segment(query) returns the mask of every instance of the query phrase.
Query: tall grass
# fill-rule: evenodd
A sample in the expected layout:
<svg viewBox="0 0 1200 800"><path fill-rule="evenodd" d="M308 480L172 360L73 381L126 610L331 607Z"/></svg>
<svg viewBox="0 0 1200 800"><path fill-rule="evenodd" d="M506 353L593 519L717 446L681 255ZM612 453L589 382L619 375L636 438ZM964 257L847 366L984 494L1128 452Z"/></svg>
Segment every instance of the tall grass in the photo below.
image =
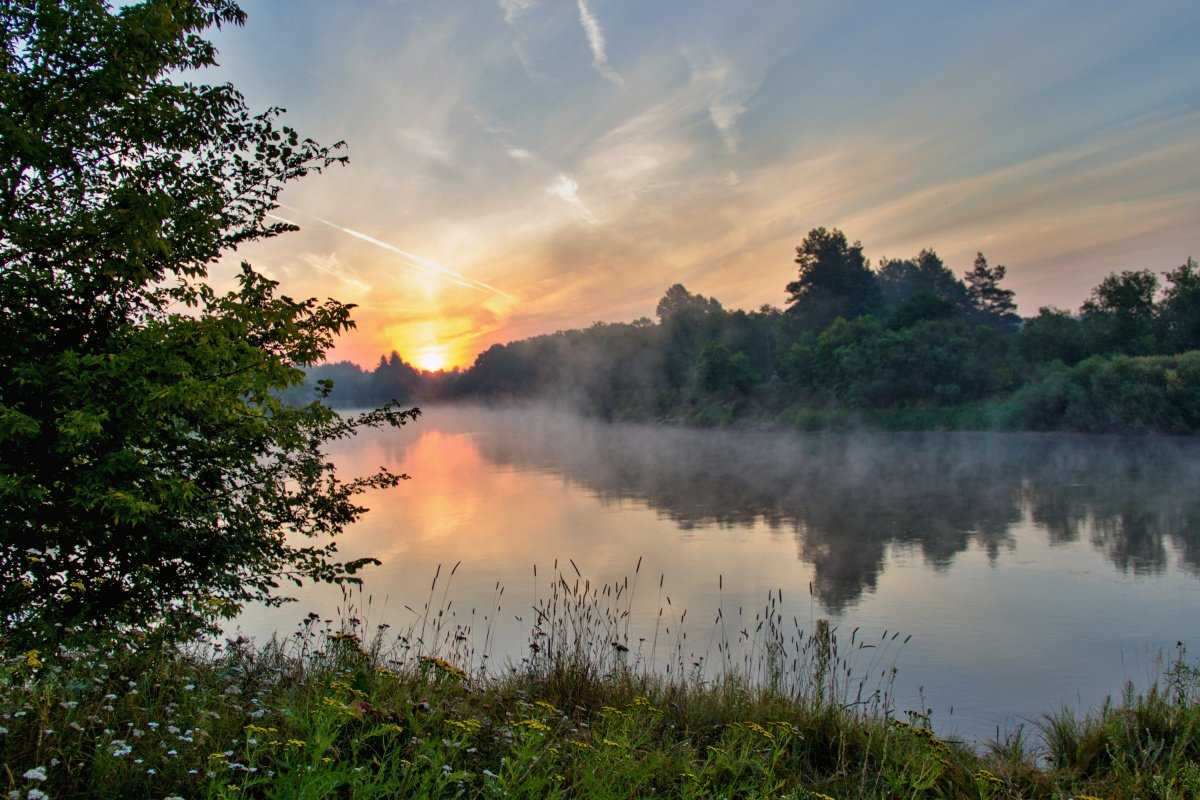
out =
<svg viewBox="0 0 1200 800"><path fill-rule="evenodd" d="M459 615L450 594L457 566L439 572L402 630L371 624L372 599L348 595L336 621L310 615L288 636L256 646L242 638L170 649L129 638L10 658L0 666L0 779L13 797L629 797L1044 798L1200 796L1200 675L1181 650L1159 684L1082 717L1064 712L1047 716L1038 742L1018 732L982 751L936 737L921 714L898 715L892 703L892 657L905 639L892 632L864 641L856 629L846 637L822 619L809 626L783 616L778 591L754 611L725 607L723 579L716 586L722 600L704 642L688 641L685 610L675 608L657 575L660 609L655 629L636 636L630 621L641 570L617 582L593 583L571 562L541 578L534 606L526 613L528 653L516 661L492 665L495 625L503 610L504 587L496 585L492 607Z"/></svg>

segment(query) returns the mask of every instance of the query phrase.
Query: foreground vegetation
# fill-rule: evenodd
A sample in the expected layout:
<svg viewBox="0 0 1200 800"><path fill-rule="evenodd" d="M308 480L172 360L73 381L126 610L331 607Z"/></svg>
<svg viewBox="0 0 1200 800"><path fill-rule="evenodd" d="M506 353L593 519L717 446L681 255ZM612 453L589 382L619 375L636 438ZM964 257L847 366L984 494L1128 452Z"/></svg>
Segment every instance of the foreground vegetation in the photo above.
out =
<svg viewBox="0 0 1200 800"><path fill-rule="evenodd" d="M239 639L224 646L176 648L115 642L9 659L0 668L0 749L5 767L0 783L11 797L195 797L218 798L430 797L931 798L1194 798L1200 795L1200 673L1180 657L1157 686L1082 718L1064 712L1045 717L1034 736L1017 733L980 749L937 737L919 713L898 718L876 703L847 703L831 673L809 673L803 683L761 685L733 672L706 682L697 677L656 677L619 659L588 660L565 646L495 676L463 669L380 632L366 648L356 626L335 633L310 620L294 639L256 648ZM820 662L822 642L817 635L806 665Z"/></svg>

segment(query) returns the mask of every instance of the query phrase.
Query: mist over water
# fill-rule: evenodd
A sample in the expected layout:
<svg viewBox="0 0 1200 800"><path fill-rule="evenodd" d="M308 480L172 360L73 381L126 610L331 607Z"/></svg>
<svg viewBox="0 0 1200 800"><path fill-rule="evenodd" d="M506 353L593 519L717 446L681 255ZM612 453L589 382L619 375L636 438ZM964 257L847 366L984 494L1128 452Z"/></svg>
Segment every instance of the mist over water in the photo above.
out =
<svg viewBox="0 0 1200 800"><path fill-rule="evenodd" d="M368 497L371 513L342 540L343 556L375 555L385 563L366 572L366 600L353 611L370 623L406 627L425 601L436 569L462 562L447 593L454 623L493 631L492 666L519 659L526 653L529 607L571 558L593 585L631 577L634 595L630 625L632 655L646 658L659 607L666 607L671 640L699 662L716 658L713 621L718 608L749 626L770 592L782 591L782 610L805 627L825 616L846 636L856 627L862 639L900 632L913 640L862 655L864 670L897 665L896 696L900 707L932 708L938 729L978 740L1062 706L1092 707L1129 680L1144 684L1154 675L1158 654L1200 637L1200 444L1188 440L1020 434L937 434L732 432L599 423L552 411L434 408L412 427L349 441L333 456L346 476L384 466L413 476L399 487ZM247 611L238 625L252 636L289 632L308 610L334 617L343 598L326 587L307 587L296 605ZM498 583L505 588L499 612L495 612Z"/></svg>

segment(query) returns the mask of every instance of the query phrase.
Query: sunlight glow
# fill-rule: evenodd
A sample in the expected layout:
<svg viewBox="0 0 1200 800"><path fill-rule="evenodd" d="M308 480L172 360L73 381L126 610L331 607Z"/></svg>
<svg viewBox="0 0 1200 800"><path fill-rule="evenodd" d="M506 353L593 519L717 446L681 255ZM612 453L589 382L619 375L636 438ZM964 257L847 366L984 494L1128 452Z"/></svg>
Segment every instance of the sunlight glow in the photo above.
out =
<svg viewBox="0 0 1200 800"><path fill-rule="evenodd" d="M420 350L416 355L413 362L417 367L423 370L432 372L442 370L446 368L448 360L447 354L444 347L436 346Z"/></svg>

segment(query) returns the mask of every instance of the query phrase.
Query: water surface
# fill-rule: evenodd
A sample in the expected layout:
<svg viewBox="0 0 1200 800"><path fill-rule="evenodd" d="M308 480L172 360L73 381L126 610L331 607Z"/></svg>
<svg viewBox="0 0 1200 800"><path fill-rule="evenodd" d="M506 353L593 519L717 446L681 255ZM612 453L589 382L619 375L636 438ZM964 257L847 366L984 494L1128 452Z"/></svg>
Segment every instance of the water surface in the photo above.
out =
<svg viewBox="0 0 1200 800"><path fill-rule="evenodd" d="M1200 444L1187 440L1010 434L814 434L723 432L598 423L552 412L435 408L404 430L370 434L338 449L334 458L347 474L386 466L413 479L367 499L371 511L342 541L343 556L374 555L384 563L367 571L368 621L406 627L424 602L434 573L461 561L449 590L457 620L492 618L492 664L526 654L529 608L557 562L570 573L569 558L594 584L623 579L642 558L631 622L634 641L652 631L663 598L657 587L660 575L675 619L685 607L689 652L712 656L715 609L759 609L768 593L782 590L782 612L807 627L820 616L861 638L899 631L913 638L886 653L899 669L895 696L903 707L932 708L938 729L977 741L1064 705L1091 708L1129 679L1144 685L1155 673L1159 654L1200 638ZM334 616L341 594L319 587L302 590L298 605L248 611L238 625L256 638L290 630L307 611ZM500 612L494 612L497 582L505 588Z"/></svg>

